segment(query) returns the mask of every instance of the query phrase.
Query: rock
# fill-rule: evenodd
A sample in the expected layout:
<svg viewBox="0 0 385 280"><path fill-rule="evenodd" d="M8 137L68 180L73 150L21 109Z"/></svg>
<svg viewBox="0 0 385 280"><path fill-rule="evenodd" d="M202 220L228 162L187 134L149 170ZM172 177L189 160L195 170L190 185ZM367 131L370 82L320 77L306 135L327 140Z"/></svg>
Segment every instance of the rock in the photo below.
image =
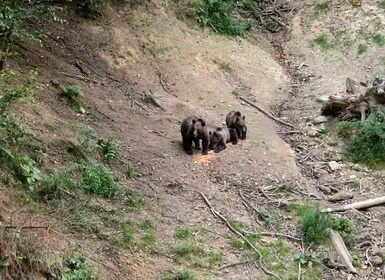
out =
<svg viewBox="0 0 385 280"><path fill-rule="evenodd" d="M328 164L329 167L331 171L341 170L339 169L341 169L341 165L335 161L330 161Z"/></svg>
<svg viewBox="0 0 385 280"><path fill-rule="evenodd" d="M331 194L331 189L329 187L325 186L319 186L319 190L323 192L325 194Z"/></svg>
<svg viewBox="0 0 385 280"><path fill-rule="evenodd" d="M329 95L324 95L317 97L317 99L316 100L320 102L325 102L329 101Z"/></svg>
<svg viewBox="0 0 385 280"><path fill-rule="evenodd" d="M383 264L383 259L379 256L373 256L371 259L372 264L375 266L379 266Z"/></svg>
<svg viewBox="0 0 385 280"><path fill-rule="evenodd" d="M345 200L352 199L354 194L343 191L339 191L341 192L338 192L332 196L328 198L328 201L332 202L336 202Z"/></svg>
<svg viewBox="0 0 385 280"><path fill-rule="evenodd" d="M322 184L332 183L336 181L335 180L330 174L326 174L322 175L319 179L319 183Z"/></svg>
<svg viewBox="0 0 385 280"><path fill-rule="evenodd" d="M319 124L324 123L328 121L328 117L326 116L320 115L313 119L313 123L315 124Z"/></svg>
<svg viewBox="0 0 385 280"><path fill-rule="evenodd" d="M320 132L317 130L313 128L311 128L307 130L306 134L310 137L316 137L320 136Z"/></svg>
<svg viewBox="0 0 385 280"><path fill-rule="evenodd" d="M372 249L372 253L374 256L378 256L382 258L385 258L385 248L381 248L375 247Z"/></svg>

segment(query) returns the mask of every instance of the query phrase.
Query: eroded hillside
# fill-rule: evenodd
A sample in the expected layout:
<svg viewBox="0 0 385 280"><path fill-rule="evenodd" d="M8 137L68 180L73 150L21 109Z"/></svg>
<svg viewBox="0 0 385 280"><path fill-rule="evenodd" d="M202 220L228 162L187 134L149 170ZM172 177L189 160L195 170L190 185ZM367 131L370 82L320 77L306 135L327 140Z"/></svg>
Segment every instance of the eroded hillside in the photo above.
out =
<svg viewBox="0 0 385 280"><path fill-rule="evenodd" d="M355 188L354 179L368 176L364 167L354 172L348 165L336 172L327 168L329 161L340 160L326 155L338 155L339 151L331 144L330 135L316 134L309 137L310 121L318 111L315 97L340 89L346 77L362 78L359 67L353 67L346 57L347 49L338 50L331 54L310 46L314 30L329 30L329 16L334 20L337 14L361 13L346 3L340 5L330 1L331 8L316 16L314 5L303 3L296 6L285 16L292 29L267 40L266 35L255 30L250 38L226 37L177 19L175 4L153 1L144 5L124 5L107 7L102 10L103 17L93 20L82 19L73 10L64 14L68 24L48 24L49 33L42 46L30 45L11 61L11 67L22 69L39 68L39 81L48 85L38 96L35 106L22 105L16 110L24 115L46 157L39 165L43 177L50 174L59 180L37 185L37 195L3 187L1 213L4 224L19 227L43 226L48 251L63 251L74 245L85 254L102 279L298 279L347 279L348 274L340 264L331 246L311 247L303 243L302 223L303 213L315 205L328 203L318 186L344 179L352 181L346 188ZM204 156L197 151L189 157L181 147L180 123L187 115L196 115L205 119L210 130L224 125L226 113L238 109L245 115L248 128L247 139L235 145L229 144L224 152ZM70 174L73 180L85 181L84 172L103 162L115 175L122 188L111 198L80 192L57 174ZM100 139L114 139L120 144L118 161L108 163L99 155ZM75 85L85 93L78 98L83 106L78 112L73 111L60 93L70 85ZM276 108L274 115L295 125L294 129L280 125L243 101L239 97L244 97L265 109ZM375 269L371 272L360 247L353 247L359 275L375 276ZM380 228L373 225L373 235L378 242ZM329 260L339 268L327 268L324 259ZM370 11L375 2L361 6L364 11ZM333 220L344 226L344 217L338 216ZM354 222L357 217L350 213L347 218ZM356 63L361 66L365 59L360 57ZM327 146L326 152L316 150ZM376 221L368 218L368 225ZM381 217L381 211L372 215Z"/></svg>

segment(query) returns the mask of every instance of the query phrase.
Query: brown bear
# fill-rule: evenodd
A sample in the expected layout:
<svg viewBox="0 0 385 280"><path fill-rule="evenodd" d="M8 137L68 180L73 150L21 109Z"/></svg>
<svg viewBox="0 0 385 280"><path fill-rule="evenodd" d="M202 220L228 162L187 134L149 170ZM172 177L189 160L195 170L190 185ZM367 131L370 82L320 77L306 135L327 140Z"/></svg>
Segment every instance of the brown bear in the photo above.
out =
<svg viewBox="0 0 385 280"><path fill-rule="evenodd" d="M235 129L230 128L224 128L218 127L212 132L211 130L209 133L210 142L209 147L214 150L214 153L218 153L225 149L226 149L226 143L231 142L236 145L237 135Z"/></svg>
<svg viewBox="0 0 385 280"><path fill-rule="evenodd" d="M241 116L241 112L237 111L231 111L227 114L226 119L226 124L229 129L235 129L237 137L235 141L237 143L238 138L242 140L246 139L247 127L245 121L245 116Z"/></svg>
<svg viewBox="0 0 385 280"><path fill-rule="evenodd" d="M196 151L201 149L200 144L200 140L202 140L202 154L207 155L208 153L209 138L207 128L204 120L195 116L191 116L184 119L181 125L181 131L183 143L183 147L188 155L193 155L192 146L192 142L194 142Z"/></svg>

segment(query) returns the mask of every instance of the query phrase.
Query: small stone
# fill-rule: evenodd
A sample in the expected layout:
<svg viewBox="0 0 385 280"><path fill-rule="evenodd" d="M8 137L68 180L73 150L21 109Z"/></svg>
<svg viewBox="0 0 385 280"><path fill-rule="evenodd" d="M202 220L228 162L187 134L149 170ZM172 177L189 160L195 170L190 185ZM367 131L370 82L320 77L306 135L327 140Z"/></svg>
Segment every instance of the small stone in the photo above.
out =
<svg viewBox="0 0 385 280"><path fill-rule="evenodd" d="M383 264L383 259L379 256L373 256L371 259L372 264L375 266L379 266Z"/></svg>
<svg viewBox="0 0 385 280"><path fill-rule="evenodd" d="M341 191L339 192L338 192L332 196L328 198L328 201L332 202L336 202L346 200L351 199L353 198L353 194L347 192Z"/></svg>
<svg viewBox="0 0 385 280"><path fill-rule="evenodd" d="M385 248L380 248L376 247L372 249L372 254L375 256L379 256L383 258L385 258Z"/></svg>
<svg viewBox="0 0 385 280"><path fill-rule="evenodd" d="M315 124L319 124L324 123L328 121L328 117L327 116L323 116L321 115L319 116L318 116L313 119L313 123Z"/></svg>
<svg viewBox="0 0 385 280"><path fill-rule="evenodd" d="M309 137L318 137L320 134L321 133L317 130L313 128L309 129L308 129L306 133Z"/></svg>
<svg viewBox="0 0 385 280"><path fill-rule="evenodd" d="M331 189L329 187L325 186L319 186L319 190L323 192L325 194L330 194L331 193Z"/></svg>
<svg viewBox="0 0 385 280"><path fill-rule="evenodd" d="M330 161L328 164L329 167L331 171L341 170L339 169L341 169L341 165L335 161Z"/></svg>
<svg viewBox="0 0 385 280"><path fill-rule="evenodd" d="M328 102L329 100L329 95L323 95L318 97L317 96L317 101L322 102Z"/></svg>

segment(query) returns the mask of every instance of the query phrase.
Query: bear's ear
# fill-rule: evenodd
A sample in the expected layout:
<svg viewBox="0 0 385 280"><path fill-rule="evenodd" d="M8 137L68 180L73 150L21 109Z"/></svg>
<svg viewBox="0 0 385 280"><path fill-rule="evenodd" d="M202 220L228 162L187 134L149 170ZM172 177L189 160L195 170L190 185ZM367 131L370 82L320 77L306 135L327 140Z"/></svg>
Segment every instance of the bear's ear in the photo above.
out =
<svg viewBox="0 0 385 280"><path fill-rule="evenodd" d="M205 121L202 120L201 123L202 126L205 126Z"/></svg>
<svg viewBox="0 0 385 280"><path fill-rule="evenodd" d="M241 116L241 112L240 111L236 111L234 114L235 116L239 116L240 117Z"/></svg>
<svg viewBox="0 0 385 280"><path fill-rule="evenodd" d="M193 126L196 122L196 120L194 118L192 121Z"/></svg>
<svg viewBox="0 0 385 280"><path fill-rule="evenodd" d="M209 134L209 136L212 136L212 131L210 131Z"/></svg>
<svg viewBox="0 0 385 280"><path fill-rule="evenodd" d="M245 120L245 116L243 116L242 119Z"/></svg>
<svg viewBox="0 0 385 280"><path fill-rule="evenodd" d="M222 128L221 127L217 127L216 130L217 131L222 131Z"/></svg>
<svg viewBox="0 0 385 280"><path fill-rule="evenodd" d="M235 119L235 123L238 123L240 121L240 117L237 116Z"/></svg>

